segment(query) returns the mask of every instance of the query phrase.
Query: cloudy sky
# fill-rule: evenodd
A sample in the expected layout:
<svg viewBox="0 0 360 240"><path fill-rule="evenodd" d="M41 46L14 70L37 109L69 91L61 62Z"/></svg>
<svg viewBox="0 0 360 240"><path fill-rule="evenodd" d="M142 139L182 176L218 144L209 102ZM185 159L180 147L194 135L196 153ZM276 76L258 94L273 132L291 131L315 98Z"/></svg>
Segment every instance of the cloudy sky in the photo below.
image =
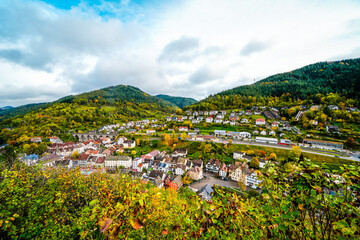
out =
<svg viewBox="0 0 360 240"><path fill-rule="evenodd" d="M253 0L249 1L229 0L131 0L115 1L97 0L91 1L71 0L67 1L59 0L40 1L24 0L0 0L0 107L8 105L17 106L29 103L51 101L64 96L119 84L133 85L150 94L165 94L190 97L200 100L211 94L240 85L249 84L273 74L289 71L315 62L360 57L360 0Z"/></svg>

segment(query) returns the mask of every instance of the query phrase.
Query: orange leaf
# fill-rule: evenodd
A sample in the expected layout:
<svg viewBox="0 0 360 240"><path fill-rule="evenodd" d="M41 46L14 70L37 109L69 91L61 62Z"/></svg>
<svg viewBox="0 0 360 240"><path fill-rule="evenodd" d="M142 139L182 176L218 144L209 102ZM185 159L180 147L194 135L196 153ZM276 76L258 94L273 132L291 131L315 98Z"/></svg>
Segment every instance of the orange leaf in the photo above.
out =
<svg viewBox="0 0 360 240"><path fill-rule="evenodd" d="M169 233L167 229L163 229L161 233L163 235L168 235L168 233Z"/></svg>
<svg viewBox="0 0 360 240"><path fill-rule="evenodd" d="M131 224L133 228L137 230L143 227L143 226L139 219L134 220L136 221L131 221Z"/></svg>
<svg viewBox="0 0 360 240"><path fill-rule="evenodd" d="M112 220L108 218L107 218L102 226L101 225L100 232L102 232L106 231L112 222Z"/></svg>

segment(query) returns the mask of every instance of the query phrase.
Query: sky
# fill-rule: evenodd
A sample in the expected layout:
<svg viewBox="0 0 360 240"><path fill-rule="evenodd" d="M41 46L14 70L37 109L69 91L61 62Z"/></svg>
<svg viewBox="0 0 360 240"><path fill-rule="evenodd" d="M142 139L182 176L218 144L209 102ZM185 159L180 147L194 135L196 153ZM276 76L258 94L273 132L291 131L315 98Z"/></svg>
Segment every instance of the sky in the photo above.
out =
<svg viewBox="0 0 360 240"><path fill-rule="evenodd" d="M190 97L200 100L211 94L242 85L249 84L274 74L290 71L312 63L360 57L360 0L253 0L249 1L229 0L129 0L116 1L96 0L92 1L76 0L65 1L61 0L0 0L0 106L17 106L25 104L52 101L65 96L121 84L135 86L150 94L166 94L176 96Z"/></svg>

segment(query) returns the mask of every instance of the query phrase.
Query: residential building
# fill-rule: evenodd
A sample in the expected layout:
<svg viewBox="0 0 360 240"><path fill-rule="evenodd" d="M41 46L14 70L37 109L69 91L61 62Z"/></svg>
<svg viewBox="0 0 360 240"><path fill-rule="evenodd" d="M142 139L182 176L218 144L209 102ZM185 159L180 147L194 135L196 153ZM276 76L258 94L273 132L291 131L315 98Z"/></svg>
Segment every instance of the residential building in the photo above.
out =
<svg viewBox="0 0 360 240"><path fill-rule="evenodd" d="M209 184L208 184L203 187L197 192L198 196L199 196L203 199L201 200L210 201L212 197L212 194L214 191Z"/></svg>
<svg viewBox="0 0 360 240"><path fill-rule="evenodd" d="M265 125L266 124L265 119L259 118L261 119L257 119L256 121L256 125Z"/></svg>
<svg viewBox="0 0 360 240"><path fill-rule="evenodd" d="M235 151L233 154L233 158L236 159L243 159L243 158L245 155L245 153L239 151Z"/></svg>
<svg viewBox="0 0 360 240"><path fill-rule="evenodd" d="M202 168L198 167L199 166L195 166L189 170L187 174L188 174L189 177L193 180L197 181L203 178L203 172Z"/></svg>
<svg viewBox="0 0 360 240"><path fill-rule="evenodd" d="M184 175L184 174L186 171L186 165L182 164L177 164L175 167L175 174L178 175Z"/></svg>
<svg viewBox="0 0 360 240"><path fill-rule="evenodd" d="M213 159L210 159L206 165L205 167L206 171L217 173L218 173L221 166L221 162L220 161L216 159L217 160Z"/></svg>
<svg viewBox="0 0 360 240"><path fill-rule="evenodd" d="M188 131L188 129L189 131L188 126L180 126L179 129L179 131Z"/></svg>
<svg viewBox="0 0 360 240"><path fill-rule="evenodd" d="M165 180L165 185L172 189L176 190L177 192L183 184L182 177L178 175L171 175L173 176L168 176Z"/></svg>
<svg viewBox="0 0 360 240"><path fill-rule="evenodd" d="M207 117L206 120L207 123L212 123L213 122L213 118L211 117Z"/></svg>
<svg viewBox="0 0 360 240"><path fill-rule="evenodd" d="M221 179L222 177L222 179L227 177L228 168L225 163L222 163L221 168L220 166L219 175Z"/></svg>
<svg viewBox="0 0 360 240"><path fill-rule="evenodd" d="M123 166L121 167L127 168L131 168L132 166L132 158L128 156L107 156L105 159L104 164L105 162L105 167L111 169L117 168Z"/></svg>

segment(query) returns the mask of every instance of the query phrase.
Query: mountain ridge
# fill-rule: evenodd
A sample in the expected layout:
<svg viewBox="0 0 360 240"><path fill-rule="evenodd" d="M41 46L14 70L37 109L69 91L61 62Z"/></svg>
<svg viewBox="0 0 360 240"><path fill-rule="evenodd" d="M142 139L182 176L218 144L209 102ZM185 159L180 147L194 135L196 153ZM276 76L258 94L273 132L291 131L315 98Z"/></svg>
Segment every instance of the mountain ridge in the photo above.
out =
<svg viewBox="0 0 360 240"><path fill-rule="evenodd" d="M198 102L196 99L183 97L176 96L172 96L164 94L159 94L155 96L159 98L160 98L166 101L170 102L174 104L180 108L183 108L187 106L195 103Z"/></svg>

